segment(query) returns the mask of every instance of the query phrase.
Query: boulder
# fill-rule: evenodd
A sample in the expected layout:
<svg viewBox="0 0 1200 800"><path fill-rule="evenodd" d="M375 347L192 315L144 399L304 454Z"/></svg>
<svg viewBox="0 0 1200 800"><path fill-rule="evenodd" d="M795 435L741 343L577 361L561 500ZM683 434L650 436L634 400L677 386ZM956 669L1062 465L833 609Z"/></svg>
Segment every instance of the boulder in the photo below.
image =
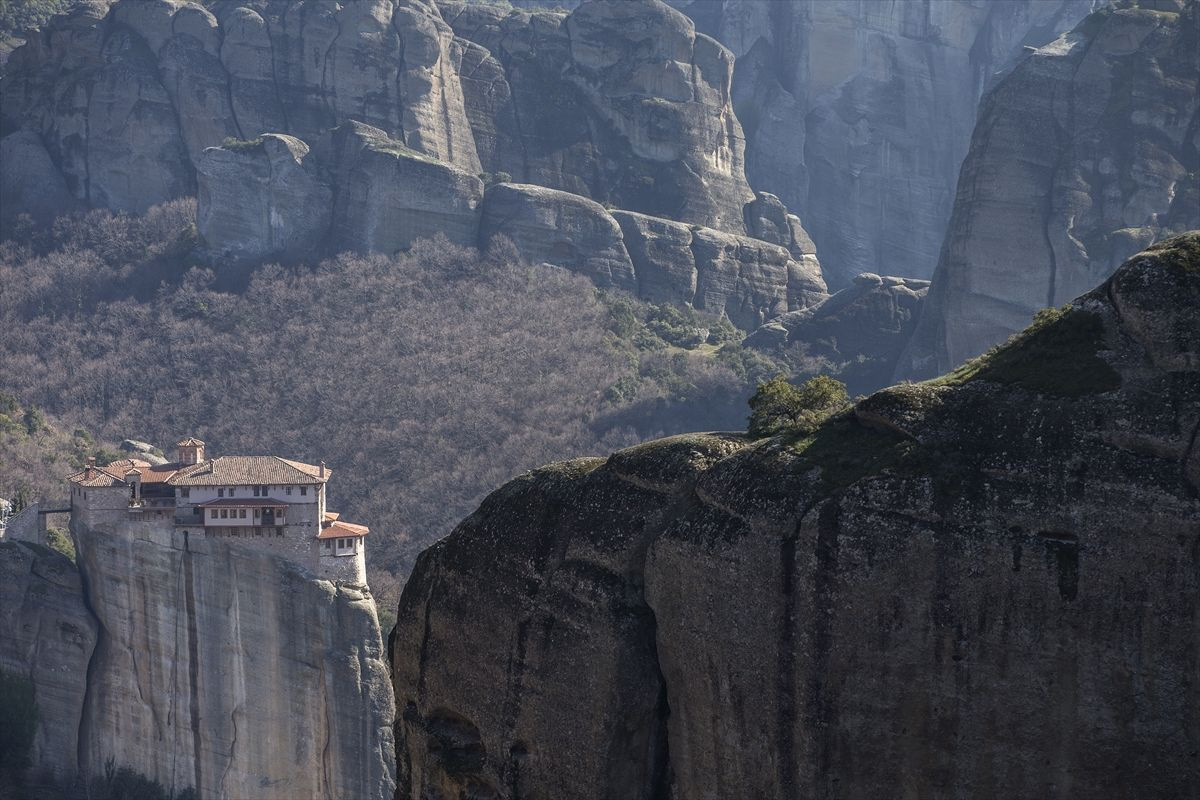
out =
<svg viewBox="0 0 1200 800"><path fill-rule="evenodd" d="M636 291L637 283L632 263L624 243L620 226L610 213L600 204L577 195L533 185L502 183L489 188L484 198L479 242L483 248L494 236L502 235L512 240L523 258L532 263L550 263L588 276L600 287Z"/></svg>
<svg viewBox="0 0 1200 800"><path fill-rule="evenodd" d="M311 256L323 242L329 229L331 214L331 192L319 174L307 144L293 137L280 134L267 134L252 142L230 143L224 147L206 149L197 169L200 182L197 209L197 225L201 238L211 255L222 262L249 263L268 259L295 260Z"/></svg>

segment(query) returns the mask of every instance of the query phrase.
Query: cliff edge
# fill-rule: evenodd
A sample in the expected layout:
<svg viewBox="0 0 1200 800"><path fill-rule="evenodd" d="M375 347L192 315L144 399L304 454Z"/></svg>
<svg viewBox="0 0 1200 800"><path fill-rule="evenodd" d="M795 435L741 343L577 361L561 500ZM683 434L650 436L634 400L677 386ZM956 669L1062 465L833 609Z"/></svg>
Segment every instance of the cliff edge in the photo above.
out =
<svg viewBox="0 0 1200 800"><path fill-rule="evenodd" d="M1200 526L1200 233L1190 233L1135 255L1102 285L1063 309L1045 313L1017 339L939 380L883 389L809 435L751 441L732 433L682 436L534 471L497 490L449 537L423 553L403 595L390 648L397 704L398 797L700 798L892 795L903 786L930 796L1186 796L1200 791L1194 755L1200 745L1200 685L1196 684Z"/></svg>

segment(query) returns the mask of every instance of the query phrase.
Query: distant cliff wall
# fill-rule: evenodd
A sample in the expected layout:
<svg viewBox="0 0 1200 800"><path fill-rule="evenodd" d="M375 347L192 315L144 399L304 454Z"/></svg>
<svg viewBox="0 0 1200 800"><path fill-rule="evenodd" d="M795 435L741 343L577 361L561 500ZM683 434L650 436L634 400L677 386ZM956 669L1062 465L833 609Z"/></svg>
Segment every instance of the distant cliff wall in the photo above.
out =
<svg viewBox="0 0 1200 800"><path fill-rule="evenodd" d="M909 350L898 366L897 377L929 377L957 365L1020 330L1040 307L1059 305L1111 274L1124 259L1156 239L1200 226L1200 3L1171 0L1145 0L1092 14L1070 34L1028 56L985 99L960 178L954 212L927 301Z"/></svg>
<svg viewBox="0 0 1200 800"><path fill-rule="evenodd" d="M744 0L676 0L702 30L728 46L737 57L732 102L746 133L746 175L754 189L775 194L804 220L829 271L831 288L842 289L860 272L928 278L934 268L953 203L955 181L969 144L980 97L996 72L1014 62L1024 44L1042 45L1070 28L1097 4L1092 0L994 0L990 2L807 0L748 2Z"/></svg>
<svg viewBox="0 0 1200 800"><path fill-rule="evenodd" d="M38 168L48 188L65 183L71 197L88 204L135 211L196 190L195 172L204 150L230 137L249 141L270 130L313 142L321 133L353 118L380 129L412 151L475 175L481 171L509 173L514 180L560 189L619 206L743 234L743 205L754 198L744 174L742 132L732 107L733 55L712 39L696 32L691 19L658 1L593 0L572 12L533 12L418 0L366 0L337 4L307 0L197 4L171 0L121 0L80 4L13 52L0 81L0 136L28 131L7 147L26 154L26 164L1 174L5 196L24 199L17 180ZM47 198L30 198L31 210L48 215Z"/></svg>

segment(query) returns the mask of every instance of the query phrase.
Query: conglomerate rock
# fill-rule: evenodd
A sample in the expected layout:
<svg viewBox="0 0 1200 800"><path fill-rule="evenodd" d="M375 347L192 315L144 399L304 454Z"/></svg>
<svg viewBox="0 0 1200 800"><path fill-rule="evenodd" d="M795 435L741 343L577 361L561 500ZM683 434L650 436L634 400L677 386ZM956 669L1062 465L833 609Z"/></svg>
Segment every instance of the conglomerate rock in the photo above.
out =
<svg viewBox="0 0 1200 800"><path fill-rule="evenodd" d="M399 793L401 797L708 798L878 797L909 787L925 796L1190 796L1200 790L1194 755L1200 745L1196 556L1200 543L1200 232L1136 256L1105 284L986 358L934 383L896 386L869 397L814 431L753 442L728 434L689 435L534 471L496 491L448 537L422 554L401 599L391 652L398 710Z"/></svg>
<svg viewBox="0 0 1200 800"><path fill-rule="evenodd" d="M87 668L97 641L98 625L86 606L79 573L67 557L40 545L0 540L0 671L31 681L39 718L31 754L30 777L35 784L71 785L80 768L77 760L81 718L87 687Z"/></svg>
<svg viewBox="0 0 1200 800"><path fill-rule="evenodd" d="M899 367L897 377L927 377L961 363L1022 328L1039 308L1059 305L1112 273L1122 260L1156 239L1200 226L1200 4L1164 1L1100 11L1090 16L1071 33L1030 55L986 97L959 182L958 197L930 294L911 347Z"/></svg>

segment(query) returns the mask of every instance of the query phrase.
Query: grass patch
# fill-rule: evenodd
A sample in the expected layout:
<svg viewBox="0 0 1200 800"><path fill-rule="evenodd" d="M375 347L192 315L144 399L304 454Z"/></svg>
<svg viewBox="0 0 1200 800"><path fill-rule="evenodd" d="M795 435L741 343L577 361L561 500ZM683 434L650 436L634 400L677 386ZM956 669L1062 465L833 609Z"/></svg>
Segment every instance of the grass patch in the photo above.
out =
<svg viewBox="0 0 1200 800"><path fill-rule="evenodd" d="M804 471L817 467L821 469L821 493L828 495L833 494L864 478L898 465L917 454L918 444L896 432L867 427L856 420L851 413L834 418L810 435L795 435L786 445L801 457L799 470Z"/></svg>
<svg viewBox="0 0 1200 800"><path fill-rule="evenodd" d="M238 139L234 137L226 137L221 144L222 148L236 153L255 153L263 151L263 139L260 137L248 140Z"/></svg>
<svg viewBox="0 0 1200 800"><path fill-rule="evenodd" d="M960 385L977 379L1008 385L1015 385L1039 393L1071 397L1114 391L1122 385L1119 374L1096 354L1103 347L1104 329L1100 315L1069 306L1041 310L1027 329L1004 344L927 383L931 385Z"/></svg>
<svg viewBox="0 0 1200 800"><path fill-rule="evenodd" d="M76 563L76 552L73 541L68 531L56 527L52 527L47 529L47 545L52 549L64 555L70 559L72 563Z"/></svg>

